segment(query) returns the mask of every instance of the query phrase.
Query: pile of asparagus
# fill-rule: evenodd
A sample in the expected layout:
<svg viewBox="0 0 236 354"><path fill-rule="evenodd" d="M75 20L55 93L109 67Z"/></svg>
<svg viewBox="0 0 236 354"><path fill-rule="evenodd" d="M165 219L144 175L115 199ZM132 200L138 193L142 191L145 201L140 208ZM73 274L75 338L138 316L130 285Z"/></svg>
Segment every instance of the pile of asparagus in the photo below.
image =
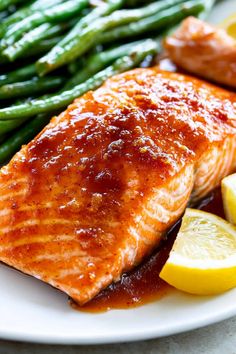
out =
<svg viewBox="0 0 236 354"><path fill-rule="evenodd" d="M160 36L187 16L192 15L196 16L207 10L212 0L165 0L153 1L131 0L27 0L0 0L0 137L1 141L0 150L0 163L4 162L24 144L34 137L49 120L51 116L63 109L75 99L87 91L99 87L107 78L130 69L150 63L152 59L160 50Z"/></svg>

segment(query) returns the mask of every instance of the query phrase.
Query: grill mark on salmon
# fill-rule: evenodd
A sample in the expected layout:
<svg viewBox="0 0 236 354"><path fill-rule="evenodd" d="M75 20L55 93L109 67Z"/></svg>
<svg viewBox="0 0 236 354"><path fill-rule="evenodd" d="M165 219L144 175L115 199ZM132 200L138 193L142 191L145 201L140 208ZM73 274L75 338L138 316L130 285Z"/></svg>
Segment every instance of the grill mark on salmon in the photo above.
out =
<svg viewBox="0 0 236 354"><path fill-rule="evenodd" d="M1 196L0 201L0 260L65 292L80 304L84 304L110 283L119 279L122 273L129 270L142 261L159 243L163 236L182 214L187 204L202 197L219 184L220 180L236 168L236 116L235 95L199 80L183 75L161 71L157 68L134 70L108 80L103 87L78 99L62 114L52 119L50 123L35 139L22 149L0 173Z"/></svg>

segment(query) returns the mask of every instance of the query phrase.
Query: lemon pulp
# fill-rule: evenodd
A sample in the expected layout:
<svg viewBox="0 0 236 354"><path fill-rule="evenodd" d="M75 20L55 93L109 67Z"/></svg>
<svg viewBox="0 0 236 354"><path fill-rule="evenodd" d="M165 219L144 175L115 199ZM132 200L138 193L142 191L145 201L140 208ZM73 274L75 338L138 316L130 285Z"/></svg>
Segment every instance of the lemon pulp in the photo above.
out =
<svg viewBox="0 0 236 354"><path fill-rule="evenodd" d="M184 216L180 230L169 257L160 274L160 277L170 284L178 289L192 294L207 295L221 293L236 286L236 228L218 216L198 210L192 209L187 209Z"/></svg>
<svg viewBox="0 0 236 354"><path fill-rule="evenodd" d="M231 36L236 39L236 13L226 18L221 24L220 22L220 27L226 30L227 33Z"/></svg>

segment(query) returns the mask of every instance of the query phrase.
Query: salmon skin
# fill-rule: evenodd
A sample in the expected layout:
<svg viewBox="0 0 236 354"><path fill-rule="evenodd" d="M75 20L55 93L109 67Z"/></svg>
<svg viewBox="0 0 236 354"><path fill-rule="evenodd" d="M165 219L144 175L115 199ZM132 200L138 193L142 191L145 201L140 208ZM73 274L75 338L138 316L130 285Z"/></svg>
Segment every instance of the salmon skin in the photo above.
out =
<svg viewBox="0 0 236 354"><path fill-rule="evenodd" d="M21 271L42 280L63 291L81 305L93 298L102 289L120 278L122 273L134 267L158 245L161 238L182 214L188 202L193 202L203 197L219 184L222 178L236 169L236 116L235 95L224 90L190 77L152 68L133 70L112 78L96 91L89 92L69 106L67 110L53 119L34 140L22 148L0 172L0 260Z"/></svg>

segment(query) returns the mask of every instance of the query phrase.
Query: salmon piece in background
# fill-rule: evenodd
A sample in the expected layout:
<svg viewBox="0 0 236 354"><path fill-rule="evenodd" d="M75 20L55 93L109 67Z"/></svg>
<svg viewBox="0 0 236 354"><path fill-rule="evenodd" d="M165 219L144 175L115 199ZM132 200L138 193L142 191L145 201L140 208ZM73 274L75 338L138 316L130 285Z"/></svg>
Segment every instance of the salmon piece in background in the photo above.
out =
<svg viewBox="0 0 236 354"><path fill-rule="evenodd" d="M227 34L225 30L211 26L211 25L194 17L190 17L183 21L180 27L170 36L166 38L164 45L168 55L177 65L191 73L195 74L212 81L218 83L231 87L236 88L236 40Z"/></svg>

